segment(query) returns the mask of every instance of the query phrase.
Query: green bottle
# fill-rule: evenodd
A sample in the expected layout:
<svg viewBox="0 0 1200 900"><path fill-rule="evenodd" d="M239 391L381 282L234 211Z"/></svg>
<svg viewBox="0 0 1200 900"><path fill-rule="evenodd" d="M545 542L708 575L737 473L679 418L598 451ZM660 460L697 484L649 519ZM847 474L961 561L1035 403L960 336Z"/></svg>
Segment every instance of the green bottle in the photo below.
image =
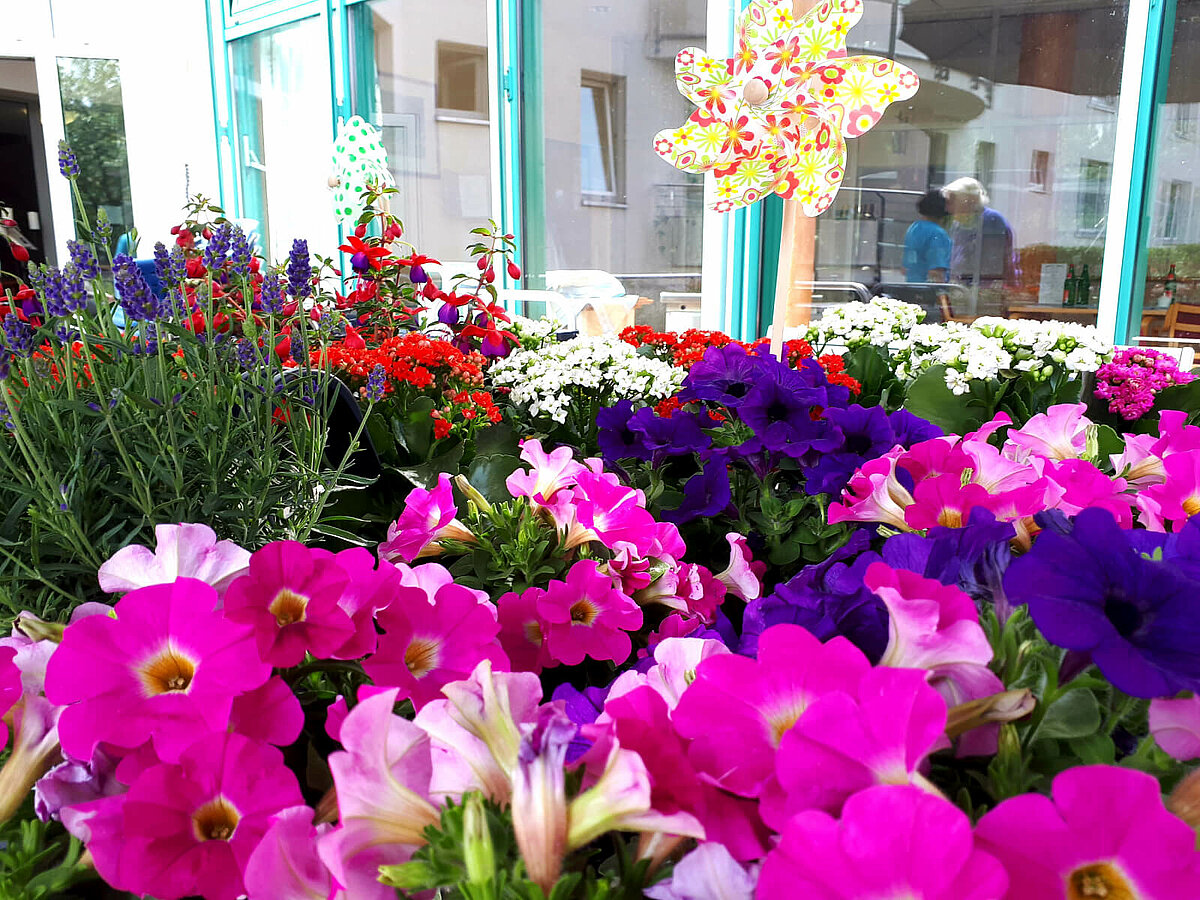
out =
<svg viewBox="0 0 1200 900"><path fill-rule="evenodd" d="M1069 307L1074 305L1076 285L1076 278L1074 264L1069 264L1067 275L1064 284L1062 307Z"/></svg>
<svg viewBox="0 0 1200 900"><path fill-rule="evenodd" d="M1076 299L1076 306L1085 307L1090 306L1090 296L1091 284L1088 264L1084 264L1077 286Z"/></svg>

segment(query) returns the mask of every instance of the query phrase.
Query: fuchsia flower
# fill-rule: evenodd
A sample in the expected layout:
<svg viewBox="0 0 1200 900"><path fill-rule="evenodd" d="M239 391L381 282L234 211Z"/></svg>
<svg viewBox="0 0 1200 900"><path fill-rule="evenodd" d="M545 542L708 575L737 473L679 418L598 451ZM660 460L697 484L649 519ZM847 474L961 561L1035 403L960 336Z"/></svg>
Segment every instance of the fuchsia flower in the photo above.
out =
<svg viewBox="0 0 1200 900"><path fill-rule="evenodd" d="M792 729L783 735L775 762L775 777L764 788L761 812L766 823L781 831L792 814L808 809L820 809L836 814L848 797L863 789L879 784L929 786L918 770L945 732L946 705L925 680L923 671L879 668L867 672L853 692L835 691L816 700Z"/></svg>
<svg viewBox="0 0 1200 900"><path fill-rule="evenodd" d="M817 809L804 812L789 820L779 844L765 859L757 888L756 900L790 900L801 897L817 900L973 900L1049 900L1063 896L1061 892L1005 894L1009 881L999 862L976 845L967 815L946 800L916 788L887 786L862 791L846 801L840 821Z"/></svg>
<svg viewBox="0 0 1200 900"><path fill-rule="evenodd" d="M298 665L309 652L316 658L329 658L354 636L355 629L350 616L339 603L349 584L349 576L328 551L311 549L296 541L280 541L269 544L251 556L248 574L231 583L225 599L226 616L232 621L252 626L261 658L273 666L288 667Z"/></svg>
<svg viewBox="0 0 1200 900"><path fill-rule="evenodd" d="M1092 423L1085 415L1087 407L1086 403L1053 405L1045 412L1033 416L1019 429L1009 429L1004 448L1006 455L1015 460L1021 460L1030 456L1040 456L1054 461L1080 458L1086 450L1088 428Z"/></svg>
<svg viewBox="0 0 1200 900"><path fill-rule="evenodd" d="M421 488L414 488L406 497L404 509L396 521L389 526L387 540L378 547L380 558L389 561L401 560L410 562L424 555L430 545L445 531L459 537L467 537L470 533L456 518L457 508L454 502L450 476L445 473L440 473L436 487L431 491Z"/></svg>
<svg viewBox="0 0 1200 900"><path fill-rule="evenodd" d="M1162 749L1177 760L1186 761L1200 757L1200 695L1188 698L1176 699L1156 699L1151 701L1149 713L1149 728L1156 741Z"/></svg>
<svg viewBox="0 0 1200 900"><path fill-rule="evenodd" d="M7 745L8 731L2 720L4 715L21 697L23 692L20 671L14 661L17 652L14 648L0 647L0 751Z"/></svg>
<svg viewBox="0 0 1200 900"><path fill-rule="evenodd" d="M418 726L391 713L400 693L393 688L362 700L346 717L339 732L344 750L332 753L328 760L336 788L340 825L317 840L317 853L349 897L361 900L394 900L395 890L380 884L376 878L379 866L406 862L417 847L425 844L424 828L440 822L440 813L430 800L429 785L432 771L429 738Z"/></svg>
<svg viewBox="0 0 1200 900"><path fill-rule="evenodd" d="M313 811L309 806L301 805L284 809L272 816L271 823L261 841L248 859L245 869L245 884L249 900L344 900L345 892L333 890L330 873L313 849L319 840L333 828L327 824L313 826Z"/></svg>
<svg viewBox="0 0 1200 900"><path fill-rule="evenodd" d="M221 596L232 581L246 572L251 554L230 540L218 541L214 531L205 524L162 524L155 527L156 546L153 551L139 544L123 547L100 567L98 574L101 589L109 593L123 593L151 585L172 583L178 578L194 578L212 585Z"/></svg>
<svg viewBox="0 0 1200 900"><path fill-rule="evenodd" d="M57 727L65 754L86 761L101 741L132 750L150 739L160 759L174 763L201 733L226 730L234 697L261 686L270 675L270 666L259 658L250 629L233 623L216 610L217 594L213 587L192 579L182 579L172 584L147 587L126 594L116 605L114 618L100 614L76 621L65 630L62 642L49 660L46 673L46 695L50 702L65 707Z"/></svg>
<svg viewBox="0 0 1200 900"><path fill-rule="evenodd" d="M868 567L864 577L865 586L882 599L889 612L889 643L878 665L896 668L925 669L929 682L950 706L1002 692L1005 685L987 666L993 656L992 648L978 620L978 612L972 599L956 586L948 586L908 571L894 569L879 561Z"/></svg>
<svg viewBox="0 0 1200 900"><path fill-rule="evenodd" d="M980 847L996 857L1007 868L1010 884L1007 900L1042 898L1137 898L1141 900L1194 900L1200 879L1200 855L1195 848L1196 835L1189 826L1164 808L1158 780L1142 772L1110 766L1080 766L1066 770L1054 778L1051 797L1031 793L1004 800L980 820L975 833Z"/></svg>
<svg viewBox="0 0 1200 900"><path fill-rule="evenodd" d="M776 625L761 634L757 661L733 653L709 656L695 669L695 680L684 693L671 716L679 735L692 740L688 756L695 768L720 787L746 797L757 797L774 770L776 753L782 738L820 696L835 690L854 690L871 666L860 650L840 636L824 644L800 626Z"/></svg>
<svg viewBox="0 0 1200 900"><path fill-rule="evenodd" d="M400 687L402 698L410 698L418 709L441 696L442 686L467 677L484 658L504 669L508 669L508 660L497 638L500 630L496 611L484 593L455 584L449 572L438 564L428 564L413 570L401 568L405 582L396 590L393 602L376 616L385 633L379 637L377 653L363 662L365 671L377 685Z"/></svg>
<svg viewBox="0 0 1200 900"><path fill-rule="evenodd" d="M611 660L621 664L631 653L631 643L628 633L641 627L643 619L641 610L633 600L613 587L611 578L602 573L594 560L580 560L572 566L565 581L552 581L537 601L537 611L546 624L545 637L547 652L552 660L570 665L579 665L587 655L596 660Z"/></svg>
<svg viewBox="0 0 1200 900"><path fill-rule="evenodd" d="M178 764L160 764L147 769L131 784L128 792L62 810L64 823L73 834L82 834L99 873L111 886L137 894L151 894L164 900L200 894L209 900L234 900L246 892L242 872L277 811L304 803L297 782L278 749L235 734L206 735L180 756Z"/></svg>
<svg viewBox="0 0 1200 900"><path fill-rule="evenodd" d="M1181 530L1189 518L1200 511L1200 450L1190 450L1169 455L1163 459L1164 482L1147 486L1137 495L1136 502L1139 512L1139 520L1147 528L1154 531Z"/></svg>

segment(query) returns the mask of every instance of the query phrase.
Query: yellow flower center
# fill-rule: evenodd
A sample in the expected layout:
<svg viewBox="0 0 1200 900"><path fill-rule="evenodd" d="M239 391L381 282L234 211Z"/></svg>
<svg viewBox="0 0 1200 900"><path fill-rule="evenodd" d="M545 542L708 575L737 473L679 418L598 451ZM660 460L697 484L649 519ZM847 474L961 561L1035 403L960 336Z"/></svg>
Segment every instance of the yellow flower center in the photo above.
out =
<svg viewBox="0 0 1200 900"><path fill-rule="evenodd" d="M1196 513L1200 512L1200 498L1190 497L1183 502L1182 507L1185 513L1189 516L1195 515Z"/></svg>
<svg viewBox="0 0 1200 900"><path fill-rule="evenodd" d="M955 528L959 528L963 527L963 519L961 510L945 508L940 512L937 521L940 526Z"/></svg>
<svg viewBox="0 0 1200 900"><path fill-rule="evenodd" d="M279 591L269 605L268 609L275 618L278 626L281 627L305 621L307 606L309 598L285 588Z"/></svg>
<svg viewBox="0 0 1200 900"><path fill-rule="evenodd" d="M168 645L159 653L144 663L136 670L146 692L149 696L186 692L189 688L195 673L196 661L180 651Z"/></svg>
<svg viewBox="0 0 1200 900"><path fill-rule="evenodd" d="M592 602L586 599L581 599L571 606L570 613L572 623L590 626L599 615L599 610Z"/></svg>
<svg viewBox="0 0 1200 900"><path fill-rule="evenodd" d="M1068 876L1067 891L1067 900L1139 900L1138 896L1133 890L1122 874L1108 862L1084 866L1075 870Z"/></svg>
<svg viewBox="0 0 1200 900"><path fill-rule="evenodd" d="M212 840L229 840L235 832L240 821L240 814L234 805L221 795L196 809L192 816L193 831L197 840L202 842Z"/></svg>
<svg viewBox="0 0 1200 900"><path fill-rule="evenodd" d="M415 638L408 646L405 652L405 663L411 674L416 678L422 678L436 667L439 648L439 644L435 641L425 638Z"/></svg>

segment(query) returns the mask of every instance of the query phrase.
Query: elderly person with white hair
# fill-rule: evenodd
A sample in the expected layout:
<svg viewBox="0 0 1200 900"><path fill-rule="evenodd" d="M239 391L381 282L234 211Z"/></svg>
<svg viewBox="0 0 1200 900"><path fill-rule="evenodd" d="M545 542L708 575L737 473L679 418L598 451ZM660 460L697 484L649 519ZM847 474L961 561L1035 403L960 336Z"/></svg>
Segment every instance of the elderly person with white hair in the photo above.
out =
<svg viewBox="0 0 1200 900"><path fill-rule="evenodd" d="M949 233L952 243L950 280L983 288L999 288L1015 286L1019 278L1013 230L1001 214L988 206L989 198L985 187L975 178L963 177L952 182L943 188L952 222Z"/></svg>

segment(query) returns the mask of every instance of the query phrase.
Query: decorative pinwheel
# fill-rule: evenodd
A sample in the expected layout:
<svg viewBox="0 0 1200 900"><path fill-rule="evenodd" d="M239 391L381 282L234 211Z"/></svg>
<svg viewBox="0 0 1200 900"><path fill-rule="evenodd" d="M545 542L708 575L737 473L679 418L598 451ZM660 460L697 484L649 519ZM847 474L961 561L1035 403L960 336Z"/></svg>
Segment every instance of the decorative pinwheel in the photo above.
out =
<svg viewBox="0 0 1200 900"><path fill-rule="evenodd" d="M792 15L793 0L752 0L740 20L735 57L727 60L713 59L697 48L684 49L675 59L679 90L698 107L682 127L657 134L654 149L664 159L683 171L716 173L715 210L724 212L754 203L773 193L798 202L806 216L817 216L832 204L845 172L845 138L862 135L878 122L889 103L913 97L920 83L913 70L882 57L846 55L846 34L862 17L863 0L826 0L799 19Z"/></svg>
<svg viewBox="0 0 1200 900"><path fill-rule="evenodd" d="M354 116L340 126L333 150L333 173L328 181L334 192L335 216L339 222L355 222L362 212L361 195L369 185L375 188L394 185L394 179L388 166L387 157L380 132L359 116Z"/></svg>

